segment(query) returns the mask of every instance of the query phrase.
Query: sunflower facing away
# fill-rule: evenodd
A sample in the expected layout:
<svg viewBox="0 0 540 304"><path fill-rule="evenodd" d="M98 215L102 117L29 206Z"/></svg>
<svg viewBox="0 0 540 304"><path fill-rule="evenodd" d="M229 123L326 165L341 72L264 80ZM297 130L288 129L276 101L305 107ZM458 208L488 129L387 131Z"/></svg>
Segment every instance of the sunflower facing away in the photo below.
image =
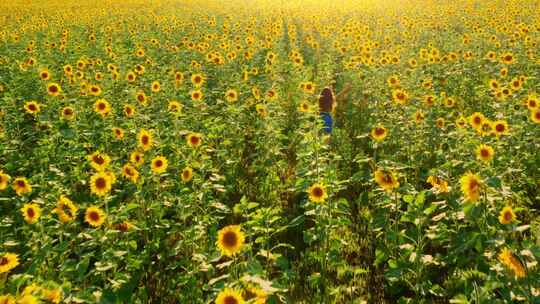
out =
<svg viewBox="0 0 540 304"><path fill-rule="evenodd" d="M99 208L96 206L91 206L86 209L85 214L85 222L86 222L93 227L98 227L104 223L106 216L104 212Z"/></svg>
<svg viewBox="0 0 540 304"><path fill-rule="evenodd" d="M309 200L315 203L322 203L326 200L327 196L327 192L325 188L322 184L316 183L309 187L308 191L309 196Z"/></svg>
<svg viewBox="0 0 540 304"><path fill-rule="evenodd" d="M29 224L33 224L36 223L41 215L41 209L37 204L33 203L28 203L23 205L23 206L20 210L23 216L25 221Z"/></svg>
<svg viewBox="0 0 540 304"><path fill-rule="evenodd" d="M516 220L516 216L514 212L513 211L512 207L508 206L505 206L501 211L498 218L500 223L504 225L509 224Z"/></svg>
<svg viewBox="0 0 540 304"><path fill-rule="evenodd" d="M523 278L527 275L526 274L525 270L521 262L516 258L512 252L512 251L507 248L505 248L499 253L498 257L498 260L513 273L515 277L519 278Z"/></svg>
<svg viewBox="0 0 540 304"><path fill-rule="evenodd" d="M225 227L218 231L218 240L216 241L216 245L220 250L222 255L232 256L239 252L242 248L244 244L245 237L239 225L230 225Z"/></svg>
<svg viewBox="0 0 540 304"><path fill-rule="evenodd" d="M78 209L74 203L67 197L65 195L61 195L53 212L57 214L59 219L62 223L67 223L73 221L76 217L76 216Z"/></svg>
<svg viewBox="0 0 540 304"><path fill-rule="evenodd" d="M1 255L0 256L0 274L8 272L14 268L18 265L19 265L18 255L13 253L5 253Z"/></svg>
<svg viewBox="0 0 540 304"><path fill-rule="evenodd" d="M390 171L379 169L374 173L375 180L379 186L380 186L387 191L394 191L392 190L398 187L399 187L399 183L394 173Z"/></svg>
<svg viewBox="0 0 540 304"><path fill-rule="evenodd" d="M225 288L225 289L219 292L215 301L216 304L242 304L245 302L244 301L240 292L229 288Z"/></svg>
<svg viewBox="0 0 540 304"><path fill-rule="evenodd" d="M460 178L461 190L464 196L466 202L475 202L479 200L481 188L482 188L482 182L479 176L470 172L469 172Z"/></svg>

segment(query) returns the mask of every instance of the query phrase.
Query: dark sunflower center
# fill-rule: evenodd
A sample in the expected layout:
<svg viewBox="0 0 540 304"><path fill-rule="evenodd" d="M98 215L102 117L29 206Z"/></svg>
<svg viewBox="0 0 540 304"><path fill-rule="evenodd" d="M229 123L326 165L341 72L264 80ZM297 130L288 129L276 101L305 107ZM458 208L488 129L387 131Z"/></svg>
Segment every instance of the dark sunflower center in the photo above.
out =
<svg viewBox="0 0 540 304"><path fill-rule="evenodd" d="M103 103L99 103L98 105L98 109L100 110L104 110L106 107L107 106Z"/></svg>
<svg viewBox="0 0 540 304"><path fill-rule="evenodd" d="M315 187L312 192L312 194L316 197L322 197L323 195L323 190L319 187Z"/></svg>
<svg viewBox="0 0 540 304"><path fill-rule="evenodd" d="M223 303L226 304L238 304L238 301L235 297L231 296L227 296L226 298L225 296Z"/></svg>
<svg viewBox="0 0 540 304"><path fill-rule="evenodd" d="M5 257L1 257L0 260L0 266L3 266L8 264L9 260Z"/></svg>
<svg viewBox="0 0 540 304"><path fill-rule="evenodd" d="M137 96L137 99L142 102L142 100L143 102L145 98L144 97L144 96L141 94Z"/></svg>
<svg viewBox="0 0 540 304"><path fill-rule="evenodd" d="M502 124L497 124L496 126L496 130L499 132L504 132L505 130L505 126Z"/></svg>
<svg viewBox="0 0 540 304"><path fill-rule="evenodd" d="M506 221L510 221L512 219L512 215L511 212L507 212L509 211L505 212L503 216Z"/></svg>
<svg viewBox="0 0 540 304"><path fill-rule="evenodd" d="M35 210L32 208L28 208L27 211L27 215L29 218L33 218L35 215Z"/></svg>
<svg viewBox="0 0 540 304"><path fill-rule="evenodd" d="M106 182L105 178L101 177L97 178L95 182L95 186L99 189L104 189L106 186Z"/></svg>
<svg viewBox="0 0 540 304"><path fill-rule="evenodd" d="M536 119L540 119L540 111L536 111L538 112L535 112L535 117Z"/></svg>
<svg viewBox="0 0 540 304"><path fill-rule="evenodd" d="M54 86L50 86L49 89L50 92L54 93L58 92L58 87L53 85Z"/></svg>
<svg viewBox="0 0 540 304"><path fill-rule="evenodd" d="M505 57L506 62L507 61L511 61L512 60L512 56L508 55L506 56Z"/></svg>
<svg viewBox="0 0 540 304"><path fill-rule="evenodd" d="M392 184L392 178L390 174L386 173L384 173L384 175L382 179L383 181L383 183L388 184Z"/></svg>
<svg viewBox="0 0 540 304"><path fill-rule="evenodd" d="M162 160L156 160L155 165L157 167L161 167L163 164Z"/></svg>
<svg viewBox="0 0 540 304"><path fill-rule="evenodd" d="M193 136L190 138L190 141L193 145L197 145L199 142L199 138L195 136Z"/></svg>
<svg viewBox="0 0 540 304"><path fill-rule="evenodd" d="M26 185L26 184L23 180L19 180L18 182L17 180L17 186L22 188L23 187L27 186Z"/></svg>
<svg viewBox="0 0 540 304"><path fill-rule="evenodd" d="M36 111L37 109L35 104L29 104L28 108L29 108L30 111Z"/></svg>
<svg viewBox="0 0 540 304"><path fill-rule="evenodd" d="M99 155L97 155L93 157L93 160L96 164L101 165L105 163L105 160Z"/></svg>
<svg viewBox="0 0 540 304"><path fill-rule="evenodd" d="M190 178L190 172L188 170L184 170L186 171L183 171L183 175L184 179L186 179Z"/></svg>
<svg viewBox="0 0 540 304"><path fill-rule="evenodd" d="M479 185L477 181L475 180L471 180L469 184L469 190L472 191L476 191L478 189Z"/></svg>
<svg viewBox="0 0 540 304"><path fill-rule="evenodd" d="M64 115L69 116L73 114L73 110L69 108L65 109L64 110Z"/></svg>
<svg viewBox="0 0 540 304"><path fill-rule="evenodd" d="M100 217L99 213L94 211L93 211L89 213L89 217L92 221L96 222L99 221Z"/></svg>
<svg viewBox="0 0 540 304"><path fill-rule="evenodd" d="M490 156L490 154L488 150L486 149L481 149L480 153L482 157L486 158Z"/></svg>
<svg viewBox="0 0 540 304"><path fill-rule="evenodd" d="M149 142L149 137L147 136L142 136L141 141L144 145L147 145Z"/></svg>
<svg viewBox="0 0 540 304"><path fill-rule="evenodd" d="M380 136L384 135L385 131L383 128L376 128L375 130L375 134L378 136Z"/></svg>
<svg viewBox="0 0 540 304"><path fill-rule="evenodd" d="M479 124L483 121L482 120L480 117L476 116L473 120L475 124Z"/></svg>
<svg viewBox="0 0 540 304"><path fill-rule="evenodd" d="M225 233L223 237L223 242L225 246L230 248L236 246L238 242L237 234L231 231L229 231Z"/></svg>

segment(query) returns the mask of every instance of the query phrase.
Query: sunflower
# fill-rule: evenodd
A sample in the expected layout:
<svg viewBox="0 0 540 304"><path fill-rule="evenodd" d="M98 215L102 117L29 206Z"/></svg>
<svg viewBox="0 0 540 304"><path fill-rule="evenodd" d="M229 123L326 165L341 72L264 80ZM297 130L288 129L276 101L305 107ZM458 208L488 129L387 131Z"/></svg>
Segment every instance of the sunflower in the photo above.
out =
<svg viewBox="0 0 540 304"><path fill-rule="evenodd" d="M479 130L485 120L485 118L483 114L478 112L474 112L469 118L469 122L474 129Z"/></svg>
<svg viewBox="0 0 540 304"><path fill-rule="evenodd" d="M127 117L132 117L135 113L135 109L133 105L127 104L125 104L123 109L124 115Z"/></svg>
<svg viewBox="0 0 540 304"><path fill-rule="evenodd" d="M130 162L136 166L137 167L139 167L144 164L144 155L141 153L137 151L135 151L130 154Z"/></svg>
<svg viewBox="0 0 540 304"><path fill-rule="evenodd" d="M96 206L91 206L86 209L85 214L85 222L86 222L93 227L97 227L103 224L105 220L106 216L104 212L99 208Z"/></svg>
<svg viewBox="0 0 540 304"><path fill-rule="evenodd" d="M395 88L400 86L400 81L398 76L396 75L392 75L387 79L387 83L389 87Z"/></svg>
<svg viewBox="0 0 540 304"><path fill-rule="evenodd" d="M0 274L9 272L10 271L15 268L19 264L18 255L13 253L5 253L1 255L0 256Z"/></svg>
<svg viewBox="0 0 540 304"><path fill-rule="evenodd" d="M299 106L299 111L303 113L307 113L310 112L311 108L309 103L306 101L302 101Z"/></svg>
<svg viewBox="0 0 540 304"><path fill-rule="evenodd" d="M24 108L27 113L30 114L34 115L40 112L41 110L40 104L34 101L30 101L25 103Z"/></svg>
<svg viewBox="0 0 540 304"><path fill-rule="evenodd" d="M326 199L328 196L327 192L323 184L316 183L314 184L308 188L309 200L315 203L323 203Z"/></svg>
<svg viewBox="0 0 540 304"><path fill-rule="evenodd" d="M448 183L444 180L436 176L429 176L427 180L427 182L431 184L432 186L432 191L436 193L445 193L449 192L449 190Z"/></svg>
<svg viewBox="0 0 540 304"><path fill-rule="evenodd" d="M124 222L117 223L113 225L113 228L122 232L126 232L132 229L133 227L133 225L127 221L122 221Z"/></svg>
<svg viewBox="0 0 540 304"><path fill-rule="evenodd" d="M315 92L315 86L313 82L309 81L303 84L303 90L305 93L312 94Z"/></svg>
<svg viewBox="0 0 540 304"><path fill-rule="evenodd" d="M20 298L17 300L17 304L38 304L39 302L38 298L37 298L33 295L29 294L25 294L27 295L24 295Z"/></svg>
<svg viewBox="0 0 540 304"><path fill-rule="evenodd" d="M151 91L155 93L159 92L161 88L161 86L159 82L157 81L153 81L151 85Z"/></svg>
<svg viewBox="0 0 540 304"><path fill-rule="evenodd" d="M138 91L135 95L136 100L141 104L144 106L146 106L148 103L148 99L146 95L143 91Z"/></svg>
<svg viewBox="0 0 540 304"><path fill-rule="evenodd" d="M501 56L501 62L505 64L509 65L515 62L513 53L507 52Z"/></svg>
<svg viewBox="0 0 540 304"><path fill-rule="evenodd" d="M233 89L230 89L225 92L225 99L229 102L234 102L238 100L238 95L237 91Z"/></svg>
<svg viewBox="0 0 540 304"><path fill-rule="evenodd" d="M482 188L483 184L479 176L470 172L469 172L460 178L461 190L464 195L466 202L475 202L479 200L481 188Z"/></svg>
<svg viewBox="0 0 540 304"><path fill-rule="evenodd" d="M508 134L509 130L508 124L506 121L502 120L496 120L498 121L494 121L491 125L494 132L497 136Z"/></svg>
<svg viewBox="0 0 540 304"><path fill-rule="evenodd" d="M445 119L441 117L437 118L435 123L437 128L441 128L440 129L444 128L445 124Z"/></svg>
<svg viewBox="0 0 540 304"><path fill-rule="evenodd" d="M243 304L244 302L241 292L229 288L225 288L225 289L219 292L215 301L216 304Z"/></svg>
<svg viewBox="0 0 540 304"><path fill-rule="evenodd" d="M527 96L527 98L524 103L526 107L530 110L537 109L540 107L540 102L538 98L535 94L531 94Z"/></svg>
<svg viewBox="0 0 540 304"><path fill-rule="evenodd" d="M527 275L526 274L525 270L521 262L516 258L512 252L512 251L507 248L505 248L499 253L498 258L498 260L505 266L512 271L515 277L519 278L523 278Z"/></svg>
<svg viewBox="0 0 540 304"><path fill-rule="evenodd" d="M218 240L216 241L216 245L220 250L222 255L230 256L234 255L239 252L242 248L244 244L245 237L239 225L230 225L225 227L218 231Z"/></svg>
<svg viewBox="0 0 540 304"><path fill-rule="evenodd" d="M261 289L257 287L252 286L245 290L244 289L243 297L251 301L250 303L257 304L263 304L267 303L268 296L266 292L265 292Z"/></svg>
<svg viewBox="0 0 540 304"><path fill-rule="evenodd" d="M138 135L138 144L144 151L148 151L152 146L153 144L153 140L152 136L150 132L144 129L141 129Z"/></svg>
<svg viewBox="0 0 540 304"><path fill-rule="evenodd" d="M122 176L127 179L135 183L136 183L139 177L139 173L136 168L129 164L125 164L122 168Z"/></svg>
<svg viewBox="0 0 540 304"><path fill-rule="evenodd" d="M534 109L530 111L530 116L531 120L535 123L540 124L540 109Z"/></svg>
<svg viewBox="0 0 540 304"><path fill-rule="evenodd" d="M475 149L476 153L477 159L486 162L488 162L492 160L494 155L494 149L490 146L484 144L480 144L482 145L477 146L476 151Z"/></svg>
<svg viewBox="0 0 540 304"><path fill-rule="evenodd" d="M136 80L136 76L137 77L135 72L131 71L129 71L126 75L126 80L129 82L133 82Z"/></svg>
<svg viewBox="0 0 540 304"><path fill-rule="evenodd" d="M265 105L263 104L256 104L256 108L255 106L256 111L261 117L265 117L268 116L268 111Z"/></svg>
<svg viewBox="0 0 540 304"><path fill-rule="evenodd" d="M431 95L428 95L424 96L424 103L428 106L433 106L435 102L435 96Z"/></svg>
<svg viewBox="0 0 540 304"><path fill-rule="evenodd" d="M500 86L499 82L495 79L491 79L490 81L489 79L489 87L493 90L497 90L501 87Z"/></svg>
<svg viewBox="0 0 540 304"><path fill-rule="evenodd" d="M202 142L201 135L197 133L191 133L186 136L187 143L188 145L195 148L201 145Z"/></svg>
<svg viewBox="0 0 540 304"><path fill-rule="evenodd" d="M425 117L425 115L422 111L418 110L414 113L413 118L416 124L420 124L424 121Z"/></svg>
<svg viewBox="0 0 540 304"><path fill-rule="evenodd" d="M98 99L94 104L94 112L95 112L103 117L104 117L110 113L111 111L111 106L108 101L102 98L103 99Z"/></svg>
<svg viewBox="0 0 540 304"><path fill-rule="evenodd" d="M182 108L183 107L182 104L177 101L173 100L170 100L168 104L168 111L173 114L177 115L181 114Z"/></svg>
<svg viewBox="0 0 540 304"><path fill-rule="evenodd" d="M371 130L371 136L374 140L379 141L380 141L384 140L387 135L387 129L383 126L381 125L376 127Z"/></svg>
<svg viewBox="0 0 540 304"><path fill-rule="evenodd" d="M41 215L41 209L37 204L33 203L28 203L23 205L23 206L20 210L23 216L25 221L29 224L33 224L36 223Z"/></svg>
<svg viewBox="0 0 540 304"><path fill-rule="evenodd" d="M401 89L394 89L392 93L393 100L397 103L403 105L406 103L409 97L406 91L405 91Z"/></svg>
<svg viewBox="0 0 540 304"><path fill-rule="evenodd" d="M30 193L32 190L32 188L26 178L22 177L18 177L14 179L12 186L16 193L16 194L20 196L26 193Z"/></svg>
<svg viewBox="0 0 540 304"><path fill-rule="evenodd" d="M113 127L112 130L113 135L114 135L117 140L122 140L124 137L125 131L122 129L117 127Z"/></svg>
<svg viewBox="0 0 540 304"><path fill-rule="evenodd" d="M0 191L3 190L5 190L8 186L9 181L11 178L8 174L4 173L1 169L0 171Z"/></svg>
<svg viewBox="0 0 540 304"><path fill-rule="evenodd" d="M512 207L509 206L505 206L501 211L498 218L500 223L504 225L508 224L516 220L516 216L514 212L513 211Z"/></svg>
<svg viewBox="0 0 540 304"><path fill-rule="evenodd" d="M63 120L69 121L74 119L75 115L74 109L71 107L67 106L62 109L60 115Z"/></svg>
<svg viewBox="0 0 540 304"><path fill-rule="evenodd" d="M104 171L110 163L110 158L107 154L96 151L87 157L90 162L91 167L95 169L97 171Z"/></svg>
<svg viewBox="0 0 540 304"><path fill-rule="evenodd" d="M508 74L508 68L502 68L499 72L499 73L501 76L502 77L506 77Z"/></svg>
<svg viewBox="0 0 540 304"><path fill-rule="evenodd" d="M47 300L48 302L57 304L61 302L62 298L62 289L60 288L55 288L51 289L44 289L42 290L42 294L43 298Z"/></svg>
<svg viewBox="0 0 540 304"><path fill-rule="evenodd" d="M380 186L387 191L394 191L392 190L398 187L399 187L399 183L394 173L390 171L386 170L378 169L374 174L375 180L379 185Z"/></svg>
<svg viewBox="0 0 540 304"><path fill-rule="evenodd" d="M6 295L0 295L0 304L16 304L16 300L15 299L12 295L8 294L4 294Z"/></svg>
<svg viewBox="0 0 540 304"><path fill-rule="evenodd" d="M47 91L49 95L54 96L58 96L61 92L61 87L56 83L49 83L47 86Z"/></svg>
<svg viewBox="0 0 540 304"><path fill-rule="evenodd" d="M200 87L204 84L205 80L204 76L201 74L196 73L191 76L191 80L192 84L196 87Z"/></svg>
<svg viewBox="0 0 540 304"><path fill-rule="evenodd" d="M523 83L517 78L511 79L510 86L513 91L519 91L522 87Z"/></svg>
<svg viewBox="0 0 540 304"><path fill-rule="evenodd" d="M97 85L90 85L89 90L89 94L93 96L97 96L101 95L102 92L101 88Z"/></svg>
<svg viewBox="0 0 540 304"><path fill-rule="evenodd" d="M78 209L74 203L67 197L63 195L61 195L57 203L56 208L52 211L58 215L59 219L62 223L67 223L73 221L76 217L76 216Z"/></svg>
<svg viewBox="0 0 540 304"><path fill-rule="evenodd" d="M98 172L91 176L90 183L90 188L92 193L97 195L98 196L103 196L110 192L112 187L112 183L111 176L109 173L105 172Z"/></svg>
<svg viewBox="0 0 540 304"><path fill-rule="evenodd" d="M151 160L151 168L154 173L159 174L165 172L168 166L168 162L166 158L162 156L158 156Z"/></svg>
<svg viewBox="0 0 540 304"><path fill-rule="evenodd" d="M194 101L198 101L202 100L203 96L203 94L201 90L197 89L190 92L191 99Z"/></svg>
<svg viewBox="0 0 540 304"><path fill-rule="evenodd" d="M181 173L181 177L182 181L187 183L188 182L192 180L193 176L193 169L189 167L185 167L182 171Z"/></svg>

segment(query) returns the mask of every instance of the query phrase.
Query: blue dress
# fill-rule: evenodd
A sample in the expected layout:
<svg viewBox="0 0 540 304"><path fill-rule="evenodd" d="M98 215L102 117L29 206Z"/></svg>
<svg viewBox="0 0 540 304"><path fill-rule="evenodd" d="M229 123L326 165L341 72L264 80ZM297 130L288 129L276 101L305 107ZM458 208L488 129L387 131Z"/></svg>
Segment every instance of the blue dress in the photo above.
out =
<svg viewBox="0 0 540 304"><path fill-rule="evenodd" d="M333 119L330 113L328 112L320 112L320 115L323 120L324 124L323 131L329 134L332 132L333 123Z"/></svg>

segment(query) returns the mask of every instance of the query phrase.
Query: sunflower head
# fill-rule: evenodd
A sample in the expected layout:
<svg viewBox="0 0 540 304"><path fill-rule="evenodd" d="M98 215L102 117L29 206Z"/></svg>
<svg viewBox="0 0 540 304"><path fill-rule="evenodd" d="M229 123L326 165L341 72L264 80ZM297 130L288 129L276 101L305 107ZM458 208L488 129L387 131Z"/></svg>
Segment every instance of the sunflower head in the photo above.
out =
<svg viewBox="0 0 540 304"><path fill-rule="evenodd" d="M16 194L20 196L26 193L30 193L32 190L32 188L30 184L25 177L18 177L14 179L12 186L16 193Z"/></svg>
<svg viewBox="0 0 540 304"><path fill-rule="evenodd" d="M238 95L237 91L233 89L230 89L225 92L225 99L229 102L234 102L238 100Z"/></svg>
<svg viewBox="0 0 540 304"><path fill-rule="evenodd" d="M476 149L476 153L477 159L482 160L480 161L488 162L492 160L494 155L494 149L490 146L484 144L480 144Z"/></svg>
<svg viewBox="0 0 540 304"><path fill-rule="evenodd" d="M198 89L196 90L191 91L190 96L191 94L191 99L194 101L201 101L203 97L203 94L201 90Z"/></svg>
<svg viewBox="0 0 540 304"><path fill-rule="evenodd" d="M21 207L21 212L23 216L25 221L29 224L33 224L36 223L41 215L41 208L35 203L27 203L29 204L24 204L22 208Z"/></svg>
<svg viewBox="0 0 540 304"><path fill-rule="evenodd" d="M181 173L181 180L184 182L188 182L192 180L193 176L193 169L189 167L187 167L183 169Z"/></svg>
<svg viewBox="0 0 540 304"><path fill-rule="evenodd" d="M396 188L399 187L399 183L394 173L391 171L381 169L377 169L374 174L375 180L384 190L388 191L392 191Z"/></svg>
<svg viewBox="0 0 540 304"><path fill-rule="evenodd" d="M41 111L41 107L40 104L34 101L30 101L25 103L24 108L27 113L33 115L35 115Z"/></svg>
<svg viewBox="0 0 540 304"><path fill-rule="evenodd" d="M90 188L92 193L97 195L98 196L104 196L110 192L111 191L113 182L111 174L108 172L101 171L103 172L98 172L95 174L91 176L90 183Z"/></svg>
<svg viewBox="0 0 540 304"><path fill-rule="evenodd" d="M189 133L186 138L187 142L188 145L195 148L200 146L202 142L202 140L200 134L194 133Z"/></svg>
<svg viewBox="0 0 540 304"><path fill-rule="evenodd" d="M219 292L215 301L216 304L244 304L244 301L241 292L229 288L225 288L225 289Z"/></svg>
<svg viewBox="0 0 540 304"><path fill-rule="evenodd" d="M86 209L85 214L85 222L86 222L93 227L97 227L101 226L104 222L106 217L105 213L99 208L96 206L91 206Z"/></svg>
<svg viewBox="0 0 540 304"><path fill-rule="evenodd" d="M222 254L228 256L232 256L239 252L242 248L244 244L245 237L239 225L230 225L225 227L218 231L218 238L216 242L217 247L218 247Z"/></svg>
<svg viewBox="0 0 540 304"><path fill-rule="evenodd" d="M144 129L141 129L138 135L138 145L145 151L149 150L152 146L153 144L153 140L152 136L150 132Z"/></svg>
<svg viewBox="0 0 540 304"><path fill-rule="evenodd" d="M509 224L514 221L516 220L516 216L514 212L513 211L512 207L508 206L505 206L501 211L498 218L500 223L504 225Z"/></svg>
<svg viewBox="0 0 540 304"><path fill-rule="evenodd" d="M107 116L111 111L112 109L110 103L106 100L102 98L103 99L98 99L94 104L94 112L95 112L103 117Z"/></svg>
<svg viewBox="0 0 540 304"><path fill-rule="evenodd" d="M123 109L124 115L129 118L130 117L132 117L135 113L135 109L133 105L127 104L125 104Z"/></svg>
<svg viewBox="0 0 540 304"><path fill-rule="evenodd" d="M65 107L61 110L60 115L63 120L69 121L74 119L75 115L74 109L72 107L66 106L68 107Z"/></svg>
<svg viewBox="0 0 540 304"><path fill-rule="evenodd" d="M168 111L173 114L176 115L177 115L181 114L182 110L182 104L177 101L174 100L170 100L168 104Z"/></svg>
<svg viewBox="0 0 540 304"><path fill-rule="evenodd" d="M311 186L308 189L309 200L315 203L323 203L326 199L328 196L326 189L323 184L318 183L316 183Z"/></svg>
<svg viewBox="0 0 540 304"><path fill-rule="evenodd" d="M166 158L162 156L158 156L151 160L151 168L154 173L158 174L163 173L167 170L168 164L168 162Z"/></svg>
<svg viewBox="0 0 540 304"><path fill-rule="evenodd" d="M524 268L522 263L515 257L511 250L507 248L503 248L501 252L500 252L498 256L498 260L513 273L515 277L519 278L523 278L527 275L526 274L525 268Z"/></svg>
<svg viewBox="0 0 540 304"><path fill-rule="evenodd" d="M383 126L382 125L376 127L371 130L371 136L374 140L379 141L381 141L385 139L387 135L387 129Z"/></svg>
<svg viewBox="0 0 540 304"><path fill-rule="evenodd" d="M470 172L469 172L460 178L461 190L464 196L466 202L475 202L479 200L483 183L479 176Z"/></svg>
<svg viewBox="0 0 540 304"><path fill-rule="evenodd" d="M90 162L91 167L95 169L97 171L103 171L107 168L110 163L110 158L107 154L97 151L87 157Z"/></svg>
<svg viewBox="0 0 540 304"><path fill-rule="evenodd" d="M530 111L530 118L534 123L539 124L540 124L540 109L534 109Z"/></svg>
<svg viewBox="0 0 540 304"><path fill-rule="evenodd" d="M122 168L122 176L127 179L135 183L137 182L139 177L139 173L137 169L136 168L129 164L125 164Z"/></svg>
<svg viewBox="0 0 540 304"><path fill-rule="evenodd" d="M72 201L67 197L63 195L61 195L53 212L57 214L61 222L66 223L73 221L76 217L76 212L77 214L78 209Z"/></svg>
<svg viewBox="0 0 540 304"><path fill-rule="evenodd" d="M508 134L509 130L508 123L504 120L497 120L492 123L492 129L496 136L497 135L498 136Z"/></svg>
<svg viewBox="0 0 540 304"><path fill-rule="evenodd" d="M19 263L18 255L13 253L4 253L0 255L0 274L9 272L11 270L16 267Z"/></svg>
<svg viewBox="0 0 540 304"><path fill-rule="evenodd" d="M58 96L61 92L61 87L56 83L49 83L47 86L47 91L49 95L54 96Z"/></svg>
<svg viewBox="0 0 540 304"><path fill-rule="evenodd" d="M5 190L8 186L8 184L11 178L9 175L0 170L0 191L3 190Z"/></svg>
<svg viewBox="0 0 540 304"><path fill-rule="evenodd" d="M144 164L144 156L141 152L135 151L130 154L130 162L136 166L137 167L139 167Z"/></svg>

